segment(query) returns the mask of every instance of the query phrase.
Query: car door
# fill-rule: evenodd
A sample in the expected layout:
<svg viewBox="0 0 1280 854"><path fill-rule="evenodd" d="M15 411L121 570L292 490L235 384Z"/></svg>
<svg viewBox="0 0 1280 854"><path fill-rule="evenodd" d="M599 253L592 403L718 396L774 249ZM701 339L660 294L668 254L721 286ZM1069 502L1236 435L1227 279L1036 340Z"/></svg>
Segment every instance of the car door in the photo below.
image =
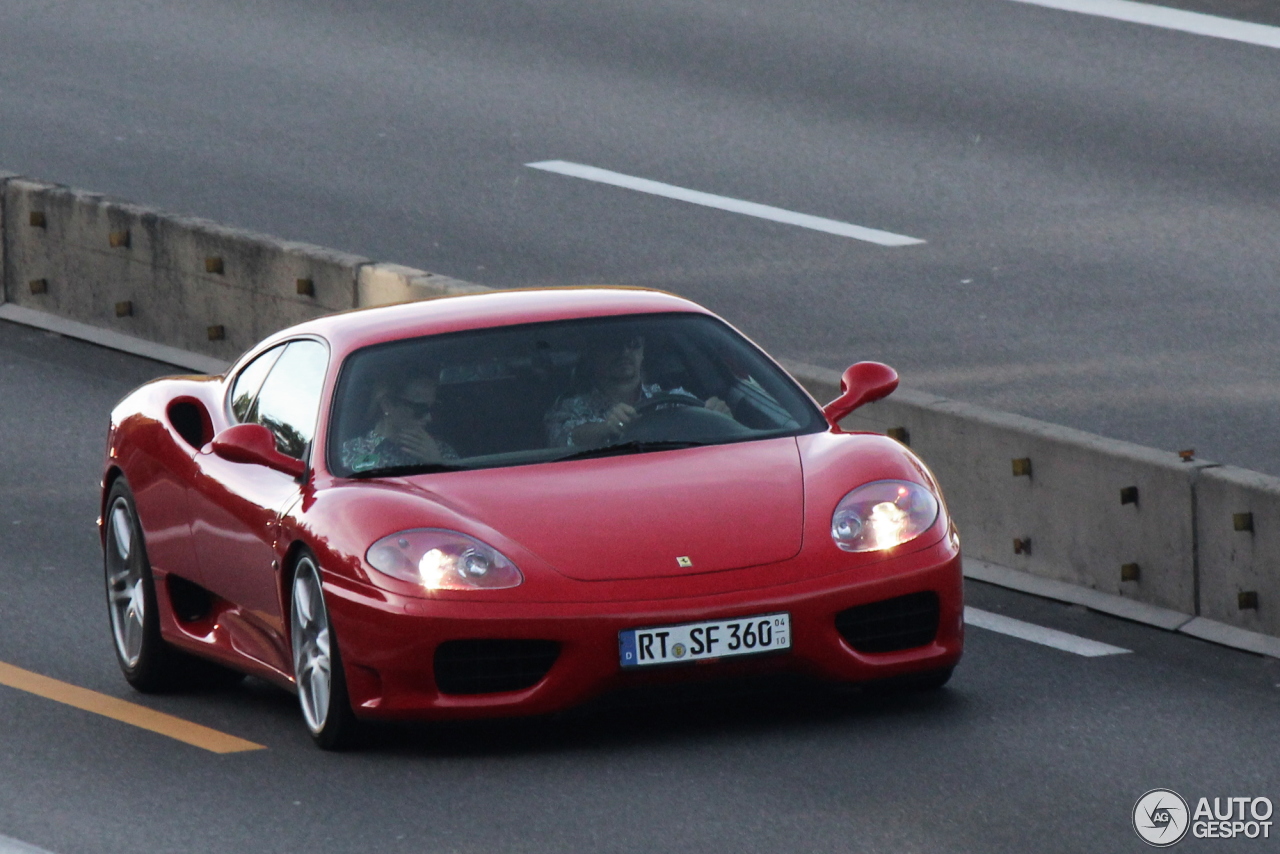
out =
<svg viewBox="0 0 1280 854"><path fill-rule="evenodd" d="M280 571L275 549L280 517L299 497L303 483L292 476L260 465L227 461L207 449L195 458L199 470L191 488L192 535L206 588L237 607L223 616L222 621L238 651L286 672L288 659L284 614L280 591ZM233 382L228 409L234 422L262 424L273 432L279 452L305 460L310 452L328 359L327 347L315 339L300 339L280 346L247 366Z"/></svg>

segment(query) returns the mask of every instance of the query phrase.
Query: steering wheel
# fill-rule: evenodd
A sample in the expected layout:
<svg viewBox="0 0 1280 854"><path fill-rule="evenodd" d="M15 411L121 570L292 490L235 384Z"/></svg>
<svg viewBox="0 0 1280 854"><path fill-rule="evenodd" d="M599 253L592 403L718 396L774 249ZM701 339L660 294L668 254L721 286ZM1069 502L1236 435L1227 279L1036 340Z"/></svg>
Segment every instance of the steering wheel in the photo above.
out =
<svg viewBox="0 0 1280 854"><path fill-rule="evenodd" d="M689 393L661 392L635 405L637 417L626 426L621 436L623 441L672 441L717 442L748 436L752 431L729 415L706 408L704 402Z"/></svg>
<svg viewBox="0 0 1280 854"><path fill-rule="evenodd" d="M634 407L637 417L645 417L662 408L675 406L698 407L704 407L704 402L691 394L680 392L660 392L639 402Z"/></svg>

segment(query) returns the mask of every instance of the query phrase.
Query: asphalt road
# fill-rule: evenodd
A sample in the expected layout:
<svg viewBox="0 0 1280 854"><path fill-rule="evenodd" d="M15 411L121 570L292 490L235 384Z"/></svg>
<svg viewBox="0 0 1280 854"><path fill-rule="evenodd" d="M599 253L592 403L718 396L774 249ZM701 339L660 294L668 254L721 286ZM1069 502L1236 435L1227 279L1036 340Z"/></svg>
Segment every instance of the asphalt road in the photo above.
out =
<svg viewBox="0 0 1280 854"><path fill-rule="evenodd" d="M1280 473L1270 422L1280 391L1274 355L1280 52L995 0L534 2L98 2L0 0L0 168L499 286L604 281L665 287L717 308L777 354L835 367L861 357L889 360L917 387L1111 435ZM0 833L64 854L113 851L906 852L1145 851L1128 818L1139 794L1164 785L1190 798L1266 795L1279 804L1280 663L973 583L970 605L1133 650L1129 654L1088 659L974 628L955 680L938 695L904 699L835 698L809 688L730 687L687 695L627 697L562 718L515 723L388 730L362 753L328 756L311 747L291 697L256 682L219 693L140 698L119 677L111 654L93 523L106 412L122 393L166 367L0 322L0 660L256 741L267 750L222 756L3 686L0 690ZM920 238L923 245L888 248L527 169L525 162L559 159ZM1203 0L1175 5L1280 24L1273 4ZM1272 850L1274 843L1186 840L1179 851Z"/></svg>
<svg viewBox="0 0 1280 854"><path fill-rule="evenodd" d="M1166 449L1197 448L1201 456L1280 474L1280 447L1270 439L1280 386L1277 368L1280 92L1280 51L999 0L695 0L462 0L422 2L0 0L0 166L35 176L494 285L606 282L663 287L708 303L780 355L838 368L863 357L894 363L911 386ZM523 163L558 159L920 238L923 245L888 248L529 169ZM1278 24L1276 4L1247 0L1181 0L1177 6Z"/></svg>
<svg viewBox="0 0 1280 854"><path fill-rule="evenodd" d="M1090 659L971 626L965 658L948 688L931 695L891 699L837 696L808 685L769 684L617 697L554 719L386 729L359 753L323 754L311 744L292 696L254 680L230 690L155 697L135 694L118 674L111 647L94 525L106 412L128 388L171 368L45 333L0 322L0 661L263 744L266 750L222 755L0 685L0 834L61 854L108 852L537 852L982 852L1146 851L1129 824L1133 802L1150 788L1170 787L1189 799L1263 795L1280 804L1280 773L1272 748L1280 737L1280 662L975 583L966 590L970 605L1132 651ZM1188 840L1180 851L1274 851L1272 842Z"/></svg>

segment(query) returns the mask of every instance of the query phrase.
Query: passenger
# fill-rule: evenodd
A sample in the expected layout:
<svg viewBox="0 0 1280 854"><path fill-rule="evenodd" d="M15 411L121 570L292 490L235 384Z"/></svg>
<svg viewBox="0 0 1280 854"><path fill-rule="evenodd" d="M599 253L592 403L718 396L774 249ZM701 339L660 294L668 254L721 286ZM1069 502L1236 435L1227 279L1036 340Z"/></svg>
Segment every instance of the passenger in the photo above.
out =
<svg viewBox="0 0 1280 854"><path fill-rule="evenodd" d="M378 419L370 431L343 443L341 451L342 464L353 472L358 472L395 466L453 462L458 459L458 453L446 442L431 435L427 428L432 422L431 410L436 402L438 369L419 374L411 373L376 380L371 398L371 415Z"/></svg>
<svg viewBox="0 0 1280 854"><path fill-rule="evenodd" d="M732 417L730 407L721 399L712 396L704 402L681 387L664 389L656 383L643 383L644 337L638 335L593 341L584 347L578 363L589 386L585 392L561 398L544 417L550 447L570 446L591 447L602 445L619 438L629 424L637 418L637 407L646 400L662 394L683 394L710 410Z"/></svg>

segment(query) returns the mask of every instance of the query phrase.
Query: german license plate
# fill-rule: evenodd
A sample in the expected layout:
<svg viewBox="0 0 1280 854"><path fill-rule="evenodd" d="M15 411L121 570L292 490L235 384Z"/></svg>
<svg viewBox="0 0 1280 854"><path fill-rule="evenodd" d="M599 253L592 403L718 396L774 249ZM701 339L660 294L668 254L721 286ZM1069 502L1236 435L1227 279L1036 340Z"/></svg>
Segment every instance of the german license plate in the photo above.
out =
<svg viewBox="0 0 1280 854"><path fill-rule="evenodd" d="M620 661L624 668L745 655L788 649L790 645L790 618L788 612L747 617L622 631L619 635Z"/></svg>

